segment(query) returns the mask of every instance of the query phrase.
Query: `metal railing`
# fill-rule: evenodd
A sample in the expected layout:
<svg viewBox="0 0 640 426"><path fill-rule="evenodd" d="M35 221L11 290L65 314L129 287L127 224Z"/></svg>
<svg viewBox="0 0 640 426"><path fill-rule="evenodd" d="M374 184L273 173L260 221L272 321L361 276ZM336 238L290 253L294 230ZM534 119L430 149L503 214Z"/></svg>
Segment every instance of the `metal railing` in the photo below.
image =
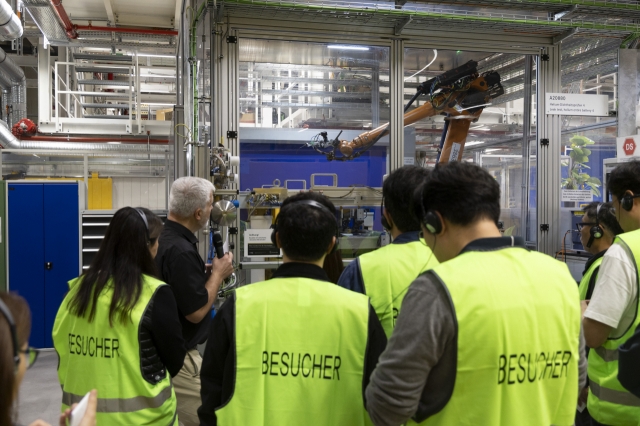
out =
<svg viewBox="0 0 640 426"><path fill-rule="evenodd" d="M86 66L96 70L122 70L128 76L127 85L118 85L116 90L124 90L126 93L116 92L75 90L67 85L61 75L67 75L68 69L61 72L60 67L75 67L80 65L74 62L56 62L54 66L54 76L55 88L53 98L54 103L56 130L61 131L65 119L59 111L64 110L69 118L73 119L84 118L84 104L96 104L96 98L110 98L128 106L128 114L123 116L127 121L126 129L127 133L132 133L134 117L133 112L135 107L135 119L139 130L141 125L140 102L140 74L136 55L135 62L130 65L115 65L87 64ZM89 85L93 86L97 84L91 84L94 80L89 80L85 83L77 82L78 86ZM109 80L100 80L101 85L108 86ZM110 108L105 99L104 109ZM71 102L73 102L73 114L71 110ZM110 118L110 115L105 115L105 118ZM124 80L116 80L120 83Z"/></svg>

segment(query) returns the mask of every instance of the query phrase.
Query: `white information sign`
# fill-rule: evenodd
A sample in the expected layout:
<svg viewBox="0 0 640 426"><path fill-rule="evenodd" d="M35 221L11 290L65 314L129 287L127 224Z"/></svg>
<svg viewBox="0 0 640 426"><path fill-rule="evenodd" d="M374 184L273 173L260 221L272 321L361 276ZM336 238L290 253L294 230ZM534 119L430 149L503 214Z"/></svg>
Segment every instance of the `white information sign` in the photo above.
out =
<svg viewBox="0 0 640 426"><path fill-rule="evenodd" d="M602 95L557 93L546 93L546 114L568 115L577 116L608 116L608 95Z"/></svg>
<svg viewBox="0 0 640 426"><path fill-rule="evenodd" d="M404 157L403 162L404 165L414 165L415 161L416 160L412 157Z"/></svg>
<svg viewBox="0 0 640 426"><path fill-rule="evenodd" d="M276 247L271 241L271 237L272 229L250 229L245 231L244 236L244 257L274 257L281 256L281 250Z"/></svg>
<svg viewBox="0 0 640 426"><path fill-rule="evenodd" d="M563 202L593 202L593 193L589 190L580 190L562 189L561 200Z"/></svg>
<svg viewBox="0 0 640 426"><path fill-rule="evenodd" d="M617 139L617 158L640 157L640 135L631 135L633 136L619 137Z"/></svg>

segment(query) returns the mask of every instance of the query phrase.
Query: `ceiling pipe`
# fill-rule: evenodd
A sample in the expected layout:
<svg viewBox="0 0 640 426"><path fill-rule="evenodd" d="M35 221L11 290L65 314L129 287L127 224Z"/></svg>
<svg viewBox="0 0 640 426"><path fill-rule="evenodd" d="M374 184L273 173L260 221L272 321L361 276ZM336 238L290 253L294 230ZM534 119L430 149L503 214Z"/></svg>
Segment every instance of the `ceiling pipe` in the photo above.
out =
<svg viewBox="0 0 640 426"><path fill-rule="evenodd" d="M26 136L26 135L19 138L23 141L45 141L54 142L56 141L74 143L102 143L117 142L129 144L138 144L167 145L169 140L165 139L117 138L94 137L82 136L42 136L44 135L36 136Z"/></svg>
<svg viewBox="0 0 640 426"><path fill-rule="evenodd" d="M0 124L0 147L8 149L36 149L58 151L69 151L69 153L80 151L112 151L121 153L124 151L130 153L127 155L136 154L143 154L146 156L150 155L152 159L164 158L167 154L168 148L161 145L149 145L137 143L116 144L112 143L92 143L52 141L50 137L47 141L41 140L34 141L32 140L19 140L13 135L8 127Z"/></svg>
<svg viewBox="0 0 640 426"><path fill-rule="evenodd" d="M10 128L15 122L16 122L23 118L26 118L26 78L24 72L21 67L16 64L12 59L7 56L5 51L0 48L0 71L4 72L11 81L11 111L8 122Z"/></svg>
<svg viewBox="0 0 640 426"><path fill-rule="evenodd" d="M100 32L113 32L128 33L141 34L158 35L177 36L179 32L174 30L145 28L123 27L93 26L90 23L90 25L73 25L74 30L81 32L87 31Z"/></svg>
<svg viewBox="0 0 640 426"><path fill-rule="evenodd" d="M23 28L19 18L14 12L10 4L5 1L0 1L0 38L4 40L14 40L21 37L23 33Z"/></svg>
<svg viewBox="0 0 640 426"><path fill-rule="evenodd" d="M77 39L78 35L75 29L62 4L62 0L49 0L64 27L65 32L70 39Z"/></svg>

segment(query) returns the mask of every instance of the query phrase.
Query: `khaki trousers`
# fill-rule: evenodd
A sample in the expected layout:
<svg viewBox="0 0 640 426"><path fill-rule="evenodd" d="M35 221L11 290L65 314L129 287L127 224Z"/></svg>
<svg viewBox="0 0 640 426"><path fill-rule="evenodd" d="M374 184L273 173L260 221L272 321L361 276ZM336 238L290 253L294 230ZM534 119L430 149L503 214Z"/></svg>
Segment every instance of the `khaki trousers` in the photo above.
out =
<svg viewBox="0 0 640 426"><path fill-rule="evenodd" d="M201 404L200 387L201 389L200 374L202 359L197 349L194 349L187 352L182 369L173 379L173 384L177 400L177 407L179 422L181 426L199 426L200 423L198 418L197 411Z"/></svg>

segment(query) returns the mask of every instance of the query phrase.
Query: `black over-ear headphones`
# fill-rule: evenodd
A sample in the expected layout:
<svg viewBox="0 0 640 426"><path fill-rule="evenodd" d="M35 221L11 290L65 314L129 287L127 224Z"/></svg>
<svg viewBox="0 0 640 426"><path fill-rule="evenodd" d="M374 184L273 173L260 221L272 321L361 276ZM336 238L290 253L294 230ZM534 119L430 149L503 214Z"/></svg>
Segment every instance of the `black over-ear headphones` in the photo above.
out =
<svg viewBox="0 0 640 426"><path fill-rule="evenodd" d="M392 227L389 223L384 215L384 198L383 196L381 203L380 211L381 217L381 224L385 230L389 231Z"/></svg>
<svg viewBox="0 0 640 426"><path fill-rule="evenodd" d="M441 221L437 214L432 210L426 211L424 206L422 192L423 194L423 188L419 191L415 191L413 201L414 216L421 218L420 221L427 231L431 234L435 235L439 234L442 230L443 226Z"/></svg>
<svg viewBox="0 0 640 426"><path fill-rule="evenodd" d="M622 198L620 202L621 206L624 210L628 211L632 210L633 206L633 199L639 197L629 194L625 194Z"/></svg>
<svg viewBox="0 0 640 426"><path fill-rule="evenodd" d="M437 214L433 211L429 211L424 214L423 220L423 224L429 233L436 235L442 231L442 223L440 219Z"/></svg>
<svg viewBox="0 0 640 426"><path fill-rule="evenodd" d="M319 209L324 210L329 213L335 218L335 213L331 212L329 208L318 202L314 200L298 200L286 205L303 204L308 205ZM271 234L271 241L274 246L277 246L276 237L278 222L280 215L279 213L276 219L275 224L273 226L273 230ZM330 254L334 253L338 247L338 242L340 231L336 220L336 229L335 231L336 243L334 244Z"/></svg>
<svg viewBox="0 0 640 426"><path fill-rule="evenodd" d="M136 208L134 209L138 212L142 219L144 223L146 230L146 238L148 244L150 241L149 228L148 221L146 215L141 208Z"/></svg>
<svg viewBox="0 0 640 426"><path fill-rule="evenodd" d="M586 245L586 248L590 248L594 240L595 239L599 239L603 237L604 233L602 228L599 223L599 212L603 204L599 203L597 206L595 219L596 221L595 226L591 227L590 232L590 237Z"/></svg>
<svg viewBox="0 0 640 426"><path fill-rule="evenodd" d="M6 319L9 326L13 347L13 353L14 365L16 370L20 361L17 333L15 322L11 313L9 309L5 303L0 299L0 311Z"/></svg>

